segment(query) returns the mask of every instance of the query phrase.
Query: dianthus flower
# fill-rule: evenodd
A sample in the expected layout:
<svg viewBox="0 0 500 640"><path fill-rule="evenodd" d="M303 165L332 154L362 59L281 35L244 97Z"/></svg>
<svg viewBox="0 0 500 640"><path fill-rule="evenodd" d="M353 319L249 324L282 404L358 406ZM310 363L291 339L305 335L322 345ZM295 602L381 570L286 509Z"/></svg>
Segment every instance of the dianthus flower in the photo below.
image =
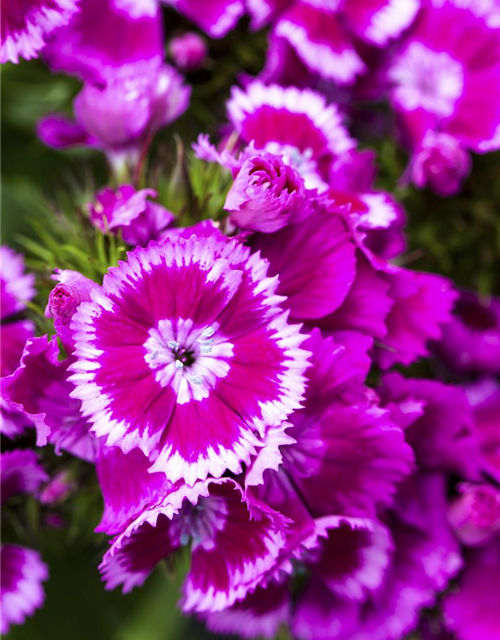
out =
<svg viewBox="0 0 500 640"><path fill-rule="evenodd" d="M219 478L227 469L237 474L262 442L267 427L279 427L291 412L299 407L305 387L304 373L309 353L299 347L306 337L299 333L300 326L287 324L288 315L279 305L282 299L275 294L277 279L267 277L267 263L236 241L214 233L208 237L193 237L159 245L152 243L129 254L128 261L108 271L101 288L91 294L93 302L81 304L71 324L75 332L77 361L71 367L75 389L72 395L82 401L83 415L89 417L94 435L106 437L107 446L118 446L126 453L138 447L151 459L153 471L163 471L173 483L181 478L191 485L210 474Z"/></svg>
<svg viewBox="0 0 500 640"><path fill-rule="evenodd" d="M37 551L13 544L2 544L0 551L1 574L0 599L1 608L0 625L0 633L6 634L12 624L21 624L39 608L43 605L45 597L42 583L48 579L48 569ZM21 494L37 495L41 484L48 480L48 476L42 468L34 451L17 449L1 454L1 475L2 505L13 496Z"/></svg>

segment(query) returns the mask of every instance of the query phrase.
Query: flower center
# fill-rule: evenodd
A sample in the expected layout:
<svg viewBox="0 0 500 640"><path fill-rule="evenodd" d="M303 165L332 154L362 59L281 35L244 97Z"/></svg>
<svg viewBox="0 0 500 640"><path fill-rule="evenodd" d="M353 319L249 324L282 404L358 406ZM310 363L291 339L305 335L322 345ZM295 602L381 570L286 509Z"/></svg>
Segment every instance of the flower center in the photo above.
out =
<svg viewBox="0 0 500 640"><path fill-rule="evenodd" d="M213 549L215 536L218 531L222 531L226 523L227 509L227 505L224 499L218 496L211 496L209 497L201 497L195 506L186 501L178 516L173 519L171 525L171 533L174 540L178 540L180 544L184 546L191 541L194 548L200 546L207 550Z"/></svg>
<svg viewBox="0 0 500 640"><path fill-rule="evenodd" d="M154 372L156 381L163 387L171 387L177 395L177 403L183 404L192 400L201 400L207 397L219 378L223 378L228 374L230 366L228 360L233 356L233 345L217 332L217 326L198 327L190 319L166 320L159 321L157 327L150 329L148 338L144 344L145 352L145 361Z"/></svg>
<svg viewBox="0 0 500 640"><path fill-rule="evenodd" d="M389 78L395 85L394 95L397 102L404 108L410 111L420 108L442 117L447 117L453 114L457 100L462 94L464 86L464 72L461 64L447 53L433 51L420 42L412 42L389 71Z"/></svg>

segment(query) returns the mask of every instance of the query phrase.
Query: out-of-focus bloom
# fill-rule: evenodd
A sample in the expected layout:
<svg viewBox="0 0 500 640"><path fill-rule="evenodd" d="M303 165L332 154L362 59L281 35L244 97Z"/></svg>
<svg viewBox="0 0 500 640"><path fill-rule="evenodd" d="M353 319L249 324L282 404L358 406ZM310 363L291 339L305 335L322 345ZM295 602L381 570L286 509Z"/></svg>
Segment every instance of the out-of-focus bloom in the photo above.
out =
<svg viewBox="0 0 500 640"><path fill-rule="evenodd" d="M296 0L277 18L273 32L275 37L286 40L311 72L323 78L342 84L352 84L358 75L366 72L366 66L358 52L355 43L355 37L360 38L372 45L383 47L410 25L415 16L420 4L418 0L383 0L375 3L364 0L348 0L331 2L330 0ZM262 9L252 10L252 2L249 8L260 23L257 13L262 13ZM258 6L271 4L265 0L261 3L254 2Z"/></svg>
<svg viewBox="0 0 500 640"><path fill-rule="evenodd" d="M9 544L1 546L0 553L1 572L0 583L0 601L1 605L0 622L0 633L7 634L12 624L21 624L44 604L45 595L42 583L48 579L49 575L47 566L42 560L39 552L23 547Z"/></svg>
<svg viewBox="0 0 500 640"><path fill-rule="evenodd" d="M154 463L150 470L164 472L172 483L182 479L190 485L210 474L219 478L227 469L237 474L260 446L266 427L278 427L300 403L305 386L304 373L309 353L300 347L306 336L300 335L300 327L287 324L287 314L278 306L282 299L276 295L277 280L267 276L268 263L237 242L215 233L208 237L196 237L140 248L129 254L128 262L111 269L105 277L102 288L92 294L93 302L83 304L73 318L72 327L76 333L76 361L72 366L73 397L81 399L83 415L89 417L94 435L106 437L107 446L119 446L125 453L139 447Z"/></svg>
<svg viewBox="0 0 500 640"><path fill-rule="evenodd" d="M297 171L284 163L280 157L267 153L252 157L244 162L226 198L224 209L230 212L230 220L234 225L243 229L268 233L272 233L282 228L288 223L306 216L309 208L306 199L306 194L303 180Z"/></svg>
<svg viewBox="0 0 500 640"><path fill-rule="evenodd" d="M49 299L45 311L46 317L54 319L54 327L68 353L72 353L74 346L73 337L70 325L71 320L79 305L84 301L89 301L91 298L91 291L99 285L84 276L78 272L71 270L62 270L56 269L51 279L59 282L49 295Z"/></svg>
<svg viewBox="0 0 500 640"><path fill-rule="evenodd" d="M30 59L38 56L40 51L44 46L48 35L62 25L66 24L79 9L79 0L25 0L21 2L2 2L2 16L0 54L0 63L10 62L18 63L20 58Z"/></svg>
<svg viewBox="0 0 500 640"><path fill-rule="evenodd" d="M8 544L1 547L0 554L0 634L7 634L11 624L21 624L43 604L45 597L42 582L48 579L48 569L37 552L20 546ZM37 455L34 451L17 449L1 454L1 483L2 505L13 496L21 494L37 495L41 484L49 479L40 464Z"/></svg>
<svg viewBox="0 0 500 640"><path fill-rule="evenodd" d="M457 488L460 496L452 500L448 510L448 519L452 528L460 541L467 546L476 546L483 545L500 532L500 491L492 485L483 484L460 483Z"/></svg>
<svg viewBox="0 0 500 640"><path fill-rule="evenodd" d="M86 81L103 84L117 73L127 73L130 67L137 63L150 61L158 65L163 59L164 40L161 8L156 0L84 0L78 4L80 10L65 27L53 34L43 52L52 69L78 75Z"/></svg>
<svg viewBox="0 0 500 640"><path fill-rule="evenodd" d="M471 292L462 291L456 302L453 315L446 327L436 349L450 369L458 373L473 373L485 375L500 373L500 300L495 298L483 299Z"/></svg>
<svg viewBox="0 0 500 640"><path fill-rule="evenodd" d="M195 32L189 32L182 35L172 38L169 44L169 51L175 65L183 71L187 72L196 71L203 65L208 53L207 45L205 39Z"/></svg>
<svg viewBox="0 0 500 640"><path fill-rule="evenodd" d="M57 453L63 449L84 460L93 461L95 454L95 442L89 432L89 425L81 413L81 403L69 395L73 388L68 379L68 365L73 359L59 360L59 346L55 337L49 340L46 335L28 340L18 369L11 375L1 380L1 393L9 408L17 411L35 425L37 432L37 446L44 446L48 442L54 445Z"/></svg>
<svg viewBox="0 0 500 640"><path fill-rule="evenodd" d="M265 85L255 80L244 89L232 88L231 98L227 104L228 116L234 128L245 143L253 142L256 149L264 150L277 155L282 155L284 162L297 169L304 179L307 188L325 190L330 162L356 146L343 124L338 108L333 104L328 104L322 94L307 89L301 90L294 87L283 88L277 85Z"/></svg>
<svg viewBox="0 0 500 640"><path fill-rule="evenodd" d="M393 302L386 320L387 332L381 340L381 346L377 350L377 362L382 368L387 369L397 363L407 366L419 358L428 355L431 341L439 340L444 333L444 328L451 316L451 310L456 297L456 293L450 280L434 274L411 271L407 269L384 265L379 272L389 285L388 295Z"/></svg>
<svg viewBox="0 0 500 640"><path fill-rule="evenodd" d="M2 505L13 496L23 494L37 495L42 483L47 482L49 478L45 471L41 466L37 455L33 450L27 449L17 449L1 453L1 486L2 492L1 499Z"/></svg>
<svg viewBox="0 0 500 640"><path fill-rule="evenodd" d="M456 195L461 190L462 182L470 173L471 165L471 160L468 153L457 139L445 133L437 133L429 130L425 135L420 146L412 157L409 168L409 176L415 185L420 188L427 186L440 196L449 197Z"/></svg>
<svg viewBox="0 0 500 640"><path fill-rule="evenodd" d="M161 508L152 509L147 519L143 517L131 523L124 533L116 538L106 554L100 567L109 590L121 584L125 593L144 582L156 564L181 547L191 545L191 567L184 584L181 605L184 611L216 611L226 608L253 590L274 564L284 541L284 521L273 511L244 497L241 487L231 479L222 479L218 481L210 480L203 483L203 494L194 505L186 500L178 511L170 520L162 514Z"/></svg>
<svg viewBox="0 0 500 640"><path fill-rule="evenodd" d="M399 116L408 145L413 149L419 146L428 130L449 134L461 143L464 148L481 153L500 148L500 29L492 24L491 11L487 3L456 0L430 0L424 4L415 24L393 61L388 71L388 77L392 85L391 98ZM462 46L465 38L470 45L466 47Z"/></svg>
<svg viewBox="0 0 500 640"><path fill-rule="evenodd" d="M220 38L226 35L229 31L235 27L238 21L245 12L244 0L211 0L208 2L205 0L162 0L175 7L175 9L184 15L212 38Z"/></svg>
<svg viewBox="0 0 500 640"><path fill-rule="evenodd" d="M65 500L68 496L76 487L76 483L72 481L67 471L61 471L47 483L45 487L41 490L39 498L41 504L51 506L55 505Z"/></svg>
<svg viewBox="0 0 500 640"><path fill-rule="evenodd" d="M456 633L456 637L462 640L497 640L500 635L500 591L498 587L498 577L500 573L500 546L498 538L484 547L470 551L466 557L467 561L462 574L459 579L457 587L444 597L443 607L446 626Z"/></svg>
<svg viewBox="0 0 500 640"><path fill-rule="evenodd" d="M144 148L148 146L156 132L182 115L188 106L191 88L183 84L181 76L171 66L146 63L138 63L130 66L128 73L116 74L109 78L105 86L87 83L74 101L74 107L76 122L81 131L78 136L75 123L50 115L38 122L38 135L47 145L62 148L90 142L92 146L98 146L104 149L113 165L119 167L124 163L135 164Z"/></svg>
<svg viewBox="0 0 500 640"><path fill-rule="evenodd" d="M487 378L466 386L465 391L473 412L477 436L479 440L482 470L500 483L500 383L496 380Z"/></svg>
<svg viewBox="0 0 500 640"><path fill-rule="evenodd" d="M1 318L3 319L19 312L26 308L26 302L30 301L35 294L34 283L35 279L34 275L25 273L25 269L23 256L6 246L0 247L0 276L1 298Z"/></svg>
<svg viewBox="0 0 500 640"><path fill-rule="evenodd" d="M432 380L407 379L397 373L391 373L384 376L382 386L379 391L384 406L390 409L395 422L405 428L407 441L411 444L420 468L424 469L458 474L463 477L474 479L478 477L480 468L479 445L476 435L472 413L463 389Z"/></svg>
<svg viewBox="0 0 500 640"><path fill-rule="evenodd" d="M173 214L157 203L151 202L147 199L156 197L157 193L151 189L144 189L137 191L130 185L122 185L115 191L106 187L96 194L95 203L89 203L88 207L91 222L104 233L110 232L116 234L121 233L123 240L131 245L145 246L152 240L158 240L161 234L174 220Z"/></svg>

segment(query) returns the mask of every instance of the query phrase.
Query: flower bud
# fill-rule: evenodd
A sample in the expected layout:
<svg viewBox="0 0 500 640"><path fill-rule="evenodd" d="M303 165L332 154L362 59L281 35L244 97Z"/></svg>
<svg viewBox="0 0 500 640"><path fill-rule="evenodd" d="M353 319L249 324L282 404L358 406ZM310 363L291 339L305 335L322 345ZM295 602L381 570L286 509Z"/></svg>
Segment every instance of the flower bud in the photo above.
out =
<svg viewBox="0 0 500 640"><path fill-rule="evenodd" d="M233 224L243 229L265 233L272 233L284 227L289 222L307 216L304 181L297 171L283 162L282 158L268 153L252 157L244 162L226 198L224 208L230 212L230 219Z"/></svg>
<svg viewBox="0 0 500 640"><path fill-rule="evenodd" d="M468 546L479 546L490 540L500 529L500 491L491 485L463 483L458 487L460 495L453 500L448 510L448 519L457 536L462 543Z"/></svg>
<svg viewBox="0 0 500 640"><path fill-rule="evenodd" d="M189 32L171 39L169 46L169 51L176 66L183 71L189 72L198 70L203 64L207 56L207 46L205 40L201 36L194 32Z"/></svg>
<svg viewBox="0 0 500 640"><path fill-rule="evenodd" d="M461 190L462 181L467 177L471 168L471 161L468 153L457 139L447 134L428 131L423 140L420 148L413 158L409 169L412 181L418 188L428 187L440 196L447 197L455 195Z"/></svg>

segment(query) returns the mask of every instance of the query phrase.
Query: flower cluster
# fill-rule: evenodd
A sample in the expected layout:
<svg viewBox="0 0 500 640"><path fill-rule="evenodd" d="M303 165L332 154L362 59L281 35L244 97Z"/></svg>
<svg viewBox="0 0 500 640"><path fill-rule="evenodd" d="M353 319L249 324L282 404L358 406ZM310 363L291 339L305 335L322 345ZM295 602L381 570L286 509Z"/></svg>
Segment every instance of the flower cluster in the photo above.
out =
<svg viewBox="0 0 500 640"><path fill-rule="evenodd" d="M101 148L110 163L110 178L76 214L84 236L95 240L95 253L83 262L34 265L40 278L27 271L22 254L1 247L2 417L2 507L17 509L10 497L26 493L49 510L74 489L67 462L90 464L105 506L96 531L110 538L99 568L106 589L141 587L156 566L188 550L191 560L178 605L217 633L273 638L284 624L296 640L398 640L414 630L426 639L497 640L500 636L500 381L500 300L457 288L444 276L410 269L404 259L406 214L394 195L378 188L375 153L362 148L349 127L357 115L352 103L385 95L396 116L398 131L411 156L402 181L447 197L457 193L471 168L470 154L500 149L500 12L495 2L472 0L216 0L171 0L167 3L206 34L188 33L171 38L168 49L176 67L189 74L208 66L208 38L223 38L246 12L252 29L269 28L268 58L259 78L242 77L227 99L222 141L216 145L201 131L188 158L192 166L216 176L217 214L192 215L200 199L179 187L181 203L169 198L150 166L153 139L188 108L191 90L177 70L164 61L163 10L157 0L25 0L17 10L8 2L2 20L2 62L43 55L51 69L77 76L83 84L73 103L75 120L53 113L38 123L38 135L47 145L61 149L76 145ZM10 542L1 547L1 631L21 622L43 604L48 569L38 552ZM441 379L417 377L406 368L432 357ZM51 481L38 458L52 448L61 456ZM122 260L107 260L106 248L120 246ZM477 91L486 82L489 95Z"/></svg>

